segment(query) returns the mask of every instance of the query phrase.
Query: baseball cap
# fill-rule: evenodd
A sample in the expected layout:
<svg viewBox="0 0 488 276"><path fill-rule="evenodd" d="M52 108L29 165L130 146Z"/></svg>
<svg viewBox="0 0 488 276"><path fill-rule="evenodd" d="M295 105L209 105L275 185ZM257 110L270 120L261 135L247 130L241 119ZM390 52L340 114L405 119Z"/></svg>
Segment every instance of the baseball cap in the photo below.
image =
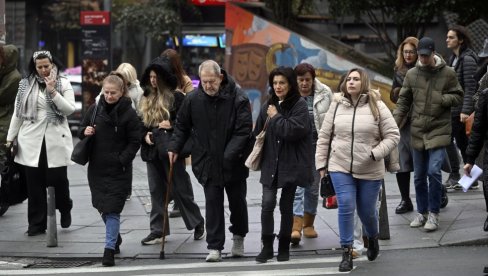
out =
<svg viewBox="0 0 488 276"><path fill-rule="evenodd" d="M424 37L419 40L419 41L417 49L418 49L418 54L421 55L431 55L434 50L435 52L435 43L433 39L429 37Z"/></svg>

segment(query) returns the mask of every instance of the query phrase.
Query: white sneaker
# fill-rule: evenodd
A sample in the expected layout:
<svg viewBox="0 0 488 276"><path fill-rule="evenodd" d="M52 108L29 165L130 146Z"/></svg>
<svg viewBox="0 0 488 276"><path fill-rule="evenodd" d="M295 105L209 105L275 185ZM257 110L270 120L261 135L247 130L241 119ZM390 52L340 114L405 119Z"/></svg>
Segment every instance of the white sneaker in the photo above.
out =
<svg viewBox="0 0 488 276"><path fill-rule="evenodd" d="M418 228L425 225L427 220L427 216L423 214L419 213L418 213L415 218L410 224L410 227L413 228Z"/></svg>
<svg viewBox="0 0 488 276"><path fill-rule="evenodd" d="M244 256L244 237L243 237L239 235L233 235L232 241L233 239L233 245L231 251L232 257L240 257Z"/></svg>
<svg viewBox="0 0 488 276"><path fill-rule="evenodd" d="M209 252L208 256L206 258L206 262L220 262L222 260L221 255L221 254L220 250L214 250L210 249Z"/></svg>
<svg viewBox="0 0 488 276"><path fill-rule="evenodd" d="M433 231L437 230L439 223L439 214L431 213L430 211L427 222L425 224L424 229L428 231Z"/></svg>

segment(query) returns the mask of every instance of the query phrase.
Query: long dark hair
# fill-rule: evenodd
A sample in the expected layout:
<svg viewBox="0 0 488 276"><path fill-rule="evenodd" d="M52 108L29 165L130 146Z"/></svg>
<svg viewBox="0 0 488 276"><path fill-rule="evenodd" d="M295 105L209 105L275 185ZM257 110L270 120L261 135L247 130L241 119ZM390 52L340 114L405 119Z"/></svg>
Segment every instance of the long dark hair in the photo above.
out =
<svg viewBox="0 0 488 276"><path fill-rule="evenodd" d="M471 48L471 39L469 31L464 27L459 25L454 25L449 28L449 31L451 31L455 32L458 39L463 41L460 48L460 52L462 52L468 48Z"/></svg>
<svg viewBox="0 0 488 276"><path fill-rule="evenodd" d="M178 84L177 85L178 88L183 88L185 81L183 76L187 75L183 67L180 56L179 56L178 52L173 49L166 49L166 50L162 52L160 56L162 57L166 57L170 60L171 68L177 79Z"/></svg>

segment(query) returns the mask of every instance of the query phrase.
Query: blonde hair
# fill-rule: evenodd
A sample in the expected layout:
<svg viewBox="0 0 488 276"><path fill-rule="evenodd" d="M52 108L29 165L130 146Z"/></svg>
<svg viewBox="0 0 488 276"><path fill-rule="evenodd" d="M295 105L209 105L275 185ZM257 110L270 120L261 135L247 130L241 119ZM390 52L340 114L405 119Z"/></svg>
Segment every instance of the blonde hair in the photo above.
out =
<svg viewBox="0 0 488 276"><path fill-rule="evenodd" d="M379 93L370 88L370 82L369 77L366 71L360 68L351 68L345 75L344 81L340 84L340 90L346 98L352 102L351 95L347 91L347 82L346 80L352 72L358 72L360 76L361 83L360 94L368 94L368 103L375 119L375 120L379 120L379 109L377 103L379 99L376 93Z"/></svg>
<svg viewBox="0 0 488 276"><path fill-rule="evenodd" d="M118 86L123 93L123 96L127 96L128 94L128 90L126 84L126 82L124 76L120 73L115 71L111 71L105 78L104 77L103 84L108 83L114 84Z"/></svg>
<svg viewBox="0 0 488 276"><path fill-rule="evenodd" d="M415 37L407 37L399 46L397 50L397 56L395 61L395 65L394 69L397 70L405 66L405 60L403 56L404 45L408 44L412 45L415 49L415 52L417 49L419 40ZM415 53L416 55L418 54L416 53Z"/></svg>
<svg viewBox="0 0 488 276"><path fill-rule="evenodd" d="M150 71L156 73L157 84L157 88L149 87L150 92L149 95L142 97L140 104L139 104L143 122L146 127L157 127L161 121L170 119L170 111L173 105L174 101L174 97L173 93L164 82L161 77L159 77L155 71L153 70Z"/></svg>
<svg viewBox="0 0 488 276"><path fill-rule="evenodd" d="M127 82L131 84L138 83L136 70L131 64L127 63L121 63L116 70L116 72L118 72L122 74Z"/></svg>

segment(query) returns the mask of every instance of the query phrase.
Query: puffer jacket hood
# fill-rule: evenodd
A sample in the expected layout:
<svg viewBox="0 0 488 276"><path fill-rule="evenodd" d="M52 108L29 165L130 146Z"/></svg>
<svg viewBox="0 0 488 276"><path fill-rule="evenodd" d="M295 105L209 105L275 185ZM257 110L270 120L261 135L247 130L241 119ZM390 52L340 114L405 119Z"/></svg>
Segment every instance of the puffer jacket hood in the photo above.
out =
<svg viewBox="0 0 488 276"><path fill-rule="evenodd" d="M433 67L426 65L422 64L419 58L415 66L416 67L421 71L433 71L431 72L439 71L444 67L446 66L446 63L444 59L439 54L435 54L434 58L435 60L435 66Z"/></svg>
<svg viewBox="0 0 488 276"><path fill-rule="evenodd" d="M13 45L4 45L3 48L4 48L5 56L5 60L3 64L0 68L0 76L2 76L7 73L13 70L17 67L17 63L19 56L18 49Z"/></svg>

